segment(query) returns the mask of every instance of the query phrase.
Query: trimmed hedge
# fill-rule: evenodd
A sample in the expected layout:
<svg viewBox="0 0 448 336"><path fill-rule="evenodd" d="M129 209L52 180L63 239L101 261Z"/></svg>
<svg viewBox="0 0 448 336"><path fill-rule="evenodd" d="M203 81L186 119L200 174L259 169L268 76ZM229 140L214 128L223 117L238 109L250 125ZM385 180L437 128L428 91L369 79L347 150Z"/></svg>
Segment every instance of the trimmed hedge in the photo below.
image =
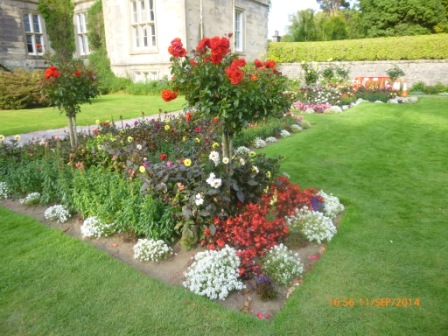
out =
<svg viewBox="0 0 448 336"><path fill-rule="evenodd" d="M336 61L365 61L388 60L409 60L432 59L448 59L448 34L435 34L431 35L411 36L346 40L314 42L273 42L269 43L268 52L268 58L279 63L294 63L303 61L308 62L313 61L317 62Z"/></svg>

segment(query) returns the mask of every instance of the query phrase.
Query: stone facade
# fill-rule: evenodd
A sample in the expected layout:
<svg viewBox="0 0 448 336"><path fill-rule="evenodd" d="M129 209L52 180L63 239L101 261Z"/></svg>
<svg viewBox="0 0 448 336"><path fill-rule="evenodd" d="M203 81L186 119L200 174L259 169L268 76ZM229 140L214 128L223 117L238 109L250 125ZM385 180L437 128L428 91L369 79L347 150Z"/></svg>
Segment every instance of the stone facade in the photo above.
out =
<svg viewBox="0 0 448 336"><path fill-rule="evenodd" d="M179 36L188 50L193 49L202 38L231 33L239 37L238 52L243 57L250 59L264 56L267 48L267 37L269 4L269 0L102 0L107 50L112 69L118 76L130 78L134 81L141 82L163 78L169 75L170 57L167 49L172 39ZM37 7L38 0L0 0L0 63L11 69L19 67L32 69L44 67L43 54L50 46L45 30L44 20L40 17L40 29L41 49L30 52L29 37L24 24L24 14L30 13L38 16ZM85 20L88 9L96 0L75 0L74 19L76 50L75 57L86 57L90 51L87 37Z"/></svg>
<svg viewBox="0 0 448 336"><path fill-rule="evenodd" d="M32 69L44 67L42 55L48 46L48 40L46 36L44 19L38 14L37 7L38 0L21 1L1 0L0 3L0 64L9 69L19 68ZM25 28L24 16L30 24ZM41 48L37 49L35 45L41 45Z"/></svg>
<svg viewBox="0 0 448 336"><path fill-rule="evenodd" d="M404 71L405 75L402 79L406 81L409 86L416 82L421 81L428 85L434 85L438 82L448 84L448 60L404 60L400 61L373 61L351 62L320 62L315 64L322 69L332 65L339 66L350 69L350 78L370 76L368 77L387 76L387 70L396 65ZM280 65L280 71L285 75L291 78L303 80L303 74L300 63L285 63Z"/></svg>

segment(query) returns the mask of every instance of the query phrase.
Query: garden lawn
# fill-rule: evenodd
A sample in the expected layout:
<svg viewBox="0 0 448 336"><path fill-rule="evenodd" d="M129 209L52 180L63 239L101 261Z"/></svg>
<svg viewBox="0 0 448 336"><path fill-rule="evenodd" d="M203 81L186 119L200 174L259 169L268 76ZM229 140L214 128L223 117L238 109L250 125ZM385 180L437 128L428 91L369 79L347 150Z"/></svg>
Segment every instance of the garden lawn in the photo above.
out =
<svg viewBox="0 0 448 336"><path fill-rule="evenodd" d="M92 104L85 104L81 105L81 112L77 116L77 124L80 126L93 125L97 119L102 121L109 120L119 121L121 116L125 119L141 117L143 112L145 116L154 115L161 113L181 110L185 101L183 97L179 97L175 100L168 102L163 101L161 96L143 96L120 94L108 94L92 100ZM13 110L0 110L0 134L7 136L8 135L23 134L41 130L62 128L68 125L68 120L65 114L61 114L57 108L51 107L44 108Z"/></svg>
<svg viewBox="0 0 448 336"><path fill-rule="evenodd" d="M281 141L263 150L270 155L281 153L285 158L281 168L303 187L315 187L338 196L346 207L338 232L320 260L271 323L225 309L215 303L192 294L181 288L172 288L148 277L80 241L41 225L31 218L0 208L0 335L140 335L375 335L443 335L448 325L448 294L447 283L448 255L446 225L448 214L446 195L448 182L448 99L424 97L417 105L363 104L339 114L304 116L314 124L312 128ZM404 307L372 307L367 307L366 302L376 298L396 298L419 299L419 306ZM329 299L353 299L355 307L336 307L329 304Z"/></svg>

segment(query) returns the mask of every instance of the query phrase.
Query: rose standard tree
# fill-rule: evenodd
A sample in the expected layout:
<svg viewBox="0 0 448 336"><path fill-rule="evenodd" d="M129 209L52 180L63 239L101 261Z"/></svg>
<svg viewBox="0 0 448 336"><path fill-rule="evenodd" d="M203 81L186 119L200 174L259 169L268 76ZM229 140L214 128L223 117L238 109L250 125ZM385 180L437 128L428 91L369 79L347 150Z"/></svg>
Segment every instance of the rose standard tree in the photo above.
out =
<svg viewBox="0 0 448 336"><path fill-rule="evenodd" d="M228 37L216 37L202 39L190 57L179 38L174 39L168 49L171 56L172 90L164 90L161 97L167 101L175 99L178 93L183 94L190 107L195 109L199 114L210 118L219 118L223 129L223 157L232 158L232 138L234 134L240 131L250 123L255 122L269 116L281 116L283 112L288 110L292 102L290 96L286 94L287 86L287 78L275 69L275 62L271 61L262 62L258 60L249 64L245 59L230 51L230 45Z"/></svg>
<svg viewBox="0 0 448 336"><path fill-rule="evenodd" d="M81 110L80 105L87 102L91 104L91 99L99 95L97 76L94 72L85 66L82 61L62 62L59 66L52 65L45 70L44 77L40 84L42 93L50 100L50 104L57 107L61 113L64 111L68 119L70 140L73 149L78 143L76 128L76 116Z"/></svg>

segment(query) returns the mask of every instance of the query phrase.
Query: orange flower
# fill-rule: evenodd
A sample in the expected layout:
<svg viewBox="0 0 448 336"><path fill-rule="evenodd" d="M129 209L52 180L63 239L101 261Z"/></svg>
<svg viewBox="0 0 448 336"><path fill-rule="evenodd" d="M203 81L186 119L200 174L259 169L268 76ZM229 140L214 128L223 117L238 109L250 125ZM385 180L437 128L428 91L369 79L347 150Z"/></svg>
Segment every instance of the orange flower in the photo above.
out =
<svg viewBox="0 0 448 336"><path fill-rule="evenodd" d="M167 89L162 91L162 99L168 102L176 98L177 98L177 93Z"/></svg>
<svg viewBox="0 0 448 336"><path fill-rule="evenodd" d="M185 116L185 118L187 122L191 121L192 116L191 111L188 111Z"/></svg>
<svg viewBox="0 0 448 336"><path fill-rule="evenodd" d="M251 80L254 81L256 81L258 79L257 75L253 74L251 76Z"/></svg>

